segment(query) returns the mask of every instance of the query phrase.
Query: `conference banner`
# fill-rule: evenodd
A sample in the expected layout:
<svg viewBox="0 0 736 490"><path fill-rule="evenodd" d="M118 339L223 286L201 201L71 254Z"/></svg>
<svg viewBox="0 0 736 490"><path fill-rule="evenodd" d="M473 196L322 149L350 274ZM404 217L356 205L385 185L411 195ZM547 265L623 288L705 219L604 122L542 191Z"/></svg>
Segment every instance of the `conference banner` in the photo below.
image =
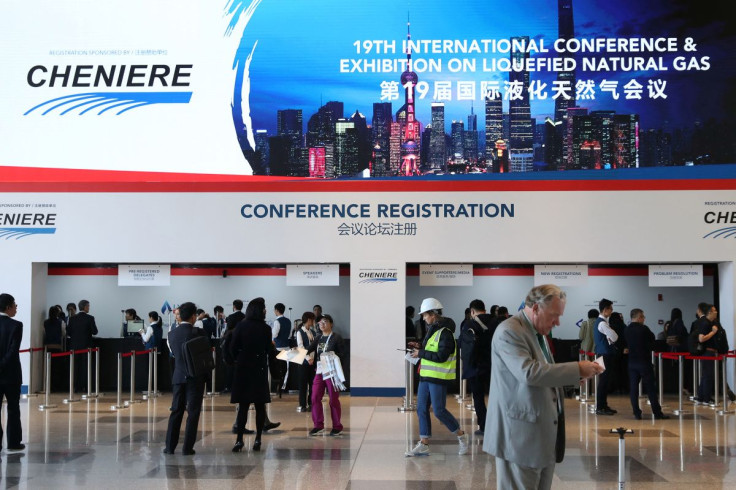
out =
<svg viewBox="0 0 736 490"><path fill-rule="evenodd" d="M726 5L691 1L640 1L524 0L504 4L478 0L454 2L431 0L407 4L378 0L369 2L238 0L109 0L93 2L74 0L4 0L0 5L0 40L3 68L0 72L0 167L233 175L322 179L418 177L438 174L459 180L469 175L549 170L548 178L562 178L555 171L661 168L665 179L670 166L734 163L736 128L730 115L736 111L736 59L732 55L736 29Z"/></svg>

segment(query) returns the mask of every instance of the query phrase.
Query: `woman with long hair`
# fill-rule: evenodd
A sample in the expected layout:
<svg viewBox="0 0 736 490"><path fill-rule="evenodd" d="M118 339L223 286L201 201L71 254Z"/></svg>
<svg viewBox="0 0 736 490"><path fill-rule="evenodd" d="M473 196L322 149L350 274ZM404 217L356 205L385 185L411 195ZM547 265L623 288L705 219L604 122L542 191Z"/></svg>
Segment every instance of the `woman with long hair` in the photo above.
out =
<svg viewBox="0 0 736 490"><path fill-rule="evenodd" d="M266 311L265 300L261 298L256 298L249 303L246 309L245 317L234 329L229 347L233 358L236 362L232 388L231 403L239 403L236 421L237 439L232 451L240 452L244 446L243 437L247 420L247 416L251 403L255 405L256 417L256 436L253 447L253 451L260 451L262 434L266 417L266 403L271 403L268 381L268 358L276 352L271 337L271 329L265 321Z"/></svg>

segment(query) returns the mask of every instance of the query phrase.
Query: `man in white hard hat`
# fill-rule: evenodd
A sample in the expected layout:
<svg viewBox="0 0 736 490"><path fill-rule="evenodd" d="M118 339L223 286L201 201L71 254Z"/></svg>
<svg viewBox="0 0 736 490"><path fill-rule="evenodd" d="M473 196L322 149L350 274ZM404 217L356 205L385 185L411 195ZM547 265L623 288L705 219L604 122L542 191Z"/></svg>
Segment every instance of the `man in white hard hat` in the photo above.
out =
<svg viewBox="0 0 736 490"><path fill-rule="evenodd" d="M456 377L457 346L453 334L454 322L452 322L452 329L447 326L452 320L442 317L442 304L435 298L423 299L420 309L420 314L427 324L428 331L421 345L415 342L408 343L413 348L411 356L420 359L420 379L417 397L417 413L419 421L420 440L412 450L406 453L407 456L422 456L429 455L429 441L431 434L430 404L438 420L457 436L459 445L458 454L463 455L468 453L468 441L467 436L456 419L446 408L447 386L453 383Z"/></svg>
<svg viewBox="0 0 736 490"><path fill-rule="evenodd" d="M596 363L588 361L571 362L555 364L545 337L557 325L565 309L566 295L559 287L549 284L533 287L526 297L523 309L499 325L492 340L492 367L489 403L487 413L483 450L496 457L497 487L504 488L547 489L551 487L555 464L563 460L565 443L563 394L558 387L576 384L580 379L587 379L603 371L603 367Z"/></svg>

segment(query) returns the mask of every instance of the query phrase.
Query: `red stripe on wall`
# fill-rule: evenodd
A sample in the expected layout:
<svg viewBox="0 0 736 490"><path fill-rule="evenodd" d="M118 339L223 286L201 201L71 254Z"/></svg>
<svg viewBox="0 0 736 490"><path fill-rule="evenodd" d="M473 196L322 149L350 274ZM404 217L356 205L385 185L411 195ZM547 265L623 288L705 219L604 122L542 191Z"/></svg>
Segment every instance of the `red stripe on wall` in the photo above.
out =
<svg viewBox="0 0 736 490"><path fill-rule="evenodd" d="M116 193L179 192L191 193L214 192L381 192L469 192L574 191L732 190L736 188L736 179L668 179L584 180L440 180L330 180L287 177L139 172L57 169L14 167L3 167L3 180L0 184L0 192L32 192L55 193L61 192Z"/></svg>
<svg viewBox="0 0 736 490"><path fill-rule="evenodd" d="M286 276L286 268L260 268L238 267L189 268L183 267L172 267L171 272L171 276L222 276L223 270L226 271L228 276ZM48 271L48 275L53 276L118 276L118 271L117 267L50 267ZM339 275L345 277L349 276L350 270L349 266L340 266Z"/></svg>

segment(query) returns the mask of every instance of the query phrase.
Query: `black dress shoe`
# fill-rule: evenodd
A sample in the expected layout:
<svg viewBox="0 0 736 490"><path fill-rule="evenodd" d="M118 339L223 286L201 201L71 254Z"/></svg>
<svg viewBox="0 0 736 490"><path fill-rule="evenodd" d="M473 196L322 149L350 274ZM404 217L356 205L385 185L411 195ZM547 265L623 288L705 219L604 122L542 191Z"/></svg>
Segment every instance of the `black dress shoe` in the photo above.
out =
<svg viewBox="0 0 736 490"><path fill-rule="evenodd" d="M660 420L665 420L670 419L670 416L669 416L662 413L660 414L655 414L654 417L655 419Z"/></svg>
<svg viewBox="0 0 736 490"><path fill-rule="evenodd" d="M253 446L253 451L260 451L261 445L261 441L260 439L256 439Z"/></svg>
<svg viewBox="0 0 736 490"><path fill-rule="evenodd" d="M189 450L184 450L183 449L182 454L186 456L191 455L195 455L196 453L197 452L193 449Z"/></svg>
<svg viewBox="0 0 736 490"><path fill-rule="evenodd" d="M244 446L244 445L243 441L237 441L232 449L232 452L241 452L241 451Z"/></svg>
<svg viewBox="0 0 736 490"><path fill-rule="evenodd" d="M634 416L636 420L642 420L642 414L638 413L635 413Z"/></svg>
<svg viewBox="0 0 736 490"><path fill-rule="evenodd" d="M171 450L167 448L164 448L162 452L165 454L174 454L174 450Z"/></svg>
<svg viewBox="0 0 736 490"><path fill-rule="evenodd" d="M598 415L606 415L611 416L615 414L611 409L607 408L600 408L602 409L597 409L595 413Z"/></svg>
<svg viewBox="0 0 736 490"><path fill-rule="evenodd" d="M8 447L8 451L20 451L24 450L26 446L24 444L20 443L14 446L10 446Z"/></svg>
<svg viewBox="0 0 736 490"><path fill-rule="evenodd" d="M263 430L264 431L268 431L276 428L280 426L281 424L281 422L268 422L270 423L264 425Z"/></svg>

